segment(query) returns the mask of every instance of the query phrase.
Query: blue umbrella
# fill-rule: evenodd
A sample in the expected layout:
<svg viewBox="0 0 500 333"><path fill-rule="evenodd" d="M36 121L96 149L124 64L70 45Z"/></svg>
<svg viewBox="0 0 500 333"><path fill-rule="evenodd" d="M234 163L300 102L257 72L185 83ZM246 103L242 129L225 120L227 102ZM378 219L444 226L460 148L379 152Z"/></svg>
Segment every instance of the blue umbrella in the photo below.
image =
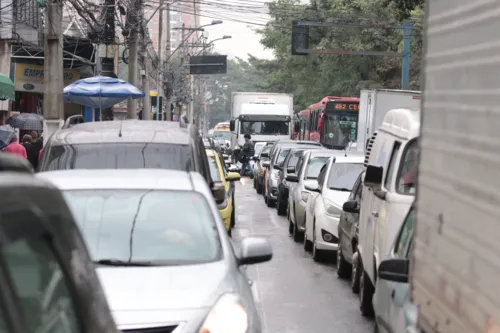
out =
<svg viewBox="0 0 500 333"><path fill-rule="evenodd" d="M74 103L95 108L108 108L130 97L135 99L144 97L146 95L140 90L126 81L115 78L101 76L97 76L79 80L71 84L64 88L64 100L67 102Z"/></svg>

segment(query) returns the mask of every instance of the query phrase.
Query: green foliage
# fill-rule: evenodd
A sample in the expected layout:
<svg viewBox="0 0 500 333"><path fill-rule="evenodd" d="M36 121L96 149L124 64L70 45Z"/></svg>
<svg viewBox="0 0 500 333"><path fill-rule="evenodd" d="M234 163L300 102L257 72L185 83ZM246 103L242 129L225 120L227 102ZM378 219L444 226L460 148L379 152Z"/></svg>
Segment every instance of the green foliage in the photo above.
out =
<svg viewBox="0 0 500 333"><path fill-rule="evenodd" d="M411 39L411 49L414 56L411 60L410 89L419 90L420 74L420 64L422 45L423 0L311 0L310 5L305 10L298 0L276 0L268 6L271 19L265 28L259 30L262 46L273 51L275 59L271 60L258 59L250 56L248 62L239 59L228 64L228 73L224 81L228 88L223 95L229 98L228 103L215 105L227 120L230 113L230 91L260 91L294 94L295 111L299 111L327 96L359 96L360 89L373 88L400 89L402 58L394 56L323 55L291 56L291 29L292 21L298 19L343 24L366 24L377 25L377 28L357 28L347 27L324 28L310 27L310 49L336 49L360 51L403 52L403 30L391 28L402 24L404 19L409 19L415 27Z"/></svg>

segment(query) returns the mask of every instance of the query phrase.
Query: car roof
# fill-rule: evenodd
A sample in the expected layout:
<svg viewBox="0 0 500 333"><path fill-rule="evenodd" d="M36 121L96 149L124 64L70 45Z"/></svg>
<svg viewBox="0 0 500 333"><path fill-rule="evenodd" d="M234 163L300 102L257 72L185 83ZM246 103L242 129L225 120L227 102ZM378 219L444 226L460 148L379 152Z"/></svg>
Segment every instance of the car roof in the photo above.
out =
<svg viewBox="0 0 500 333"><path fill-rule="evenodd" d="M163 121L131 120L117 120L113 121L89 122L76 125L70 128L57 131L50 139L51 143L55 145L74 144L109 143L141 143L145 142L156 143L189 144L191 137L189 133L189 128L181 127L179 122Z"/></svg>
<svg viewBox="0 0 500 333"><path fill-rule="evenodd" d="M364 162L364 155L362 154L349 154L348 152L348 154L337 156L335 156L335 163L358 163L363 164Z"/></svg>
<svg viewBox="0 0 500 333"><path fill-rule="evenodd" d="M197 187L191 172L161 169L75 169L71 170L63 170L43 172L35 174L39 178L49 181L62 190L80 190L103 189L141 189L164 190L174 190L195 191Z"/></svg>
<svg viewBox="0 0 500 333"><path fill-rule="evenodd" d="M320 143L316 141L302 140L283 139L281 140L276 141L276 142L277 145L294 143L298 145L307 144L313 145L316 146L321 146L321 144Z"/></svg>

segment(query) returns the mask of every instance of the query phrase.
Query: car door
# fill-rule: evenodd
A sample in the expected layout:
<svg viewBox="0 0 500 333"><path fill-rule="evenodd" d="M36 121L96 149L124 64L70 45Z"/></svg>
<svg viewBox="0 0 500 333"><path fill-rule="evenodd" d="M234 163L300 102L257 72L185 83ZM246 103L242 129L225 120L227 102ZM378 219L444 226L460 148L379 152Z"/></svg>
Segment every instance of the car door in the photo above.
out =
<svg viewBox="0 0 500 333"><path fill-rule="evenodd" d="M340 228L339 233L341 240L342 252L345 256L343 257L352 258L353 252L352 245L352 239L354 235L353 231L355 231L355 224L359 219L359 213L350 213L343 211L341 217L339 224ZM361 174L360 174L354 185L349 197L347 201L355 201L360 202L359 199L362 186L361 181Z"/></svg>
<svg viewBox="0 0 500 333"><path fill-rule="evenodd" d="M405 303L408 299L409 287L409 283L402 283L379 279L377 282L376 295L374 299L374 304L377 322L379 326L380 333L396 333L405 331L404 308ZM412 243L412 239L415 226L415 218L416 212L414 208L411 208L405 219L390 253L389 258L393 258L408 259Z"/></svg>

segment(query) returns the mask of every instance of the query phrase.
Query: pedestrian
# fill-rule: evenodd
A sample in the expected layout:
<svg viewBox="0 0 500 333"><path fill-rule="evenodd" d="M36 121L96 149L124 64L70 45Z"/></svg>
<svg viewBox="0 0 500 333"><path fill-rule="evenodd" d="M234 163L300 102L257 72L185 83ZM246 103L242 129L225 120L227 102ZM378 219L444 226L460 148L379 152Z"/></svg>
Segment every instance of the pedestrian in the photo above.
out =
<svg viewBox="0 0 500 333"><path fill-rule="evenodd" d="M38 164L39 157L38 159L39 151L41 150L37 144L33 142L32 136L27 134L23 136L23 146L25 147L27 154L27 158L28 160L36 171Z"/></svg>
<svg viewBox="0 0 500 333"><path fill-rule="evenodd" d="M245 142L241 151L239 162L240 161L242 165L241 167L240 174L242 176L244 176L246 168L247 170L247 167L250 173L250 178L253 179L253 169L251 164L250 163L251 159L253 158L255 153L254 146L253 142L251 141L251 137L248 133L244 135Z"/></svg>
<svg viewBox="0 0 500 333"><path fill-rule="evenodd" d="M18 143L18 139L17 135L14 135L10 143L4 150L5 152L10 153L16 155L20 157L27 158L27 154L26 150L24 146Z"/></svg>
<svg viewBox="0 0 500 333"><path fill-rule="evenodd" d="M41 150L43 147L43 141L39 135L37 131L32 131L31 133L32 141L32 145L36 146L38 150Z"/></svg>

